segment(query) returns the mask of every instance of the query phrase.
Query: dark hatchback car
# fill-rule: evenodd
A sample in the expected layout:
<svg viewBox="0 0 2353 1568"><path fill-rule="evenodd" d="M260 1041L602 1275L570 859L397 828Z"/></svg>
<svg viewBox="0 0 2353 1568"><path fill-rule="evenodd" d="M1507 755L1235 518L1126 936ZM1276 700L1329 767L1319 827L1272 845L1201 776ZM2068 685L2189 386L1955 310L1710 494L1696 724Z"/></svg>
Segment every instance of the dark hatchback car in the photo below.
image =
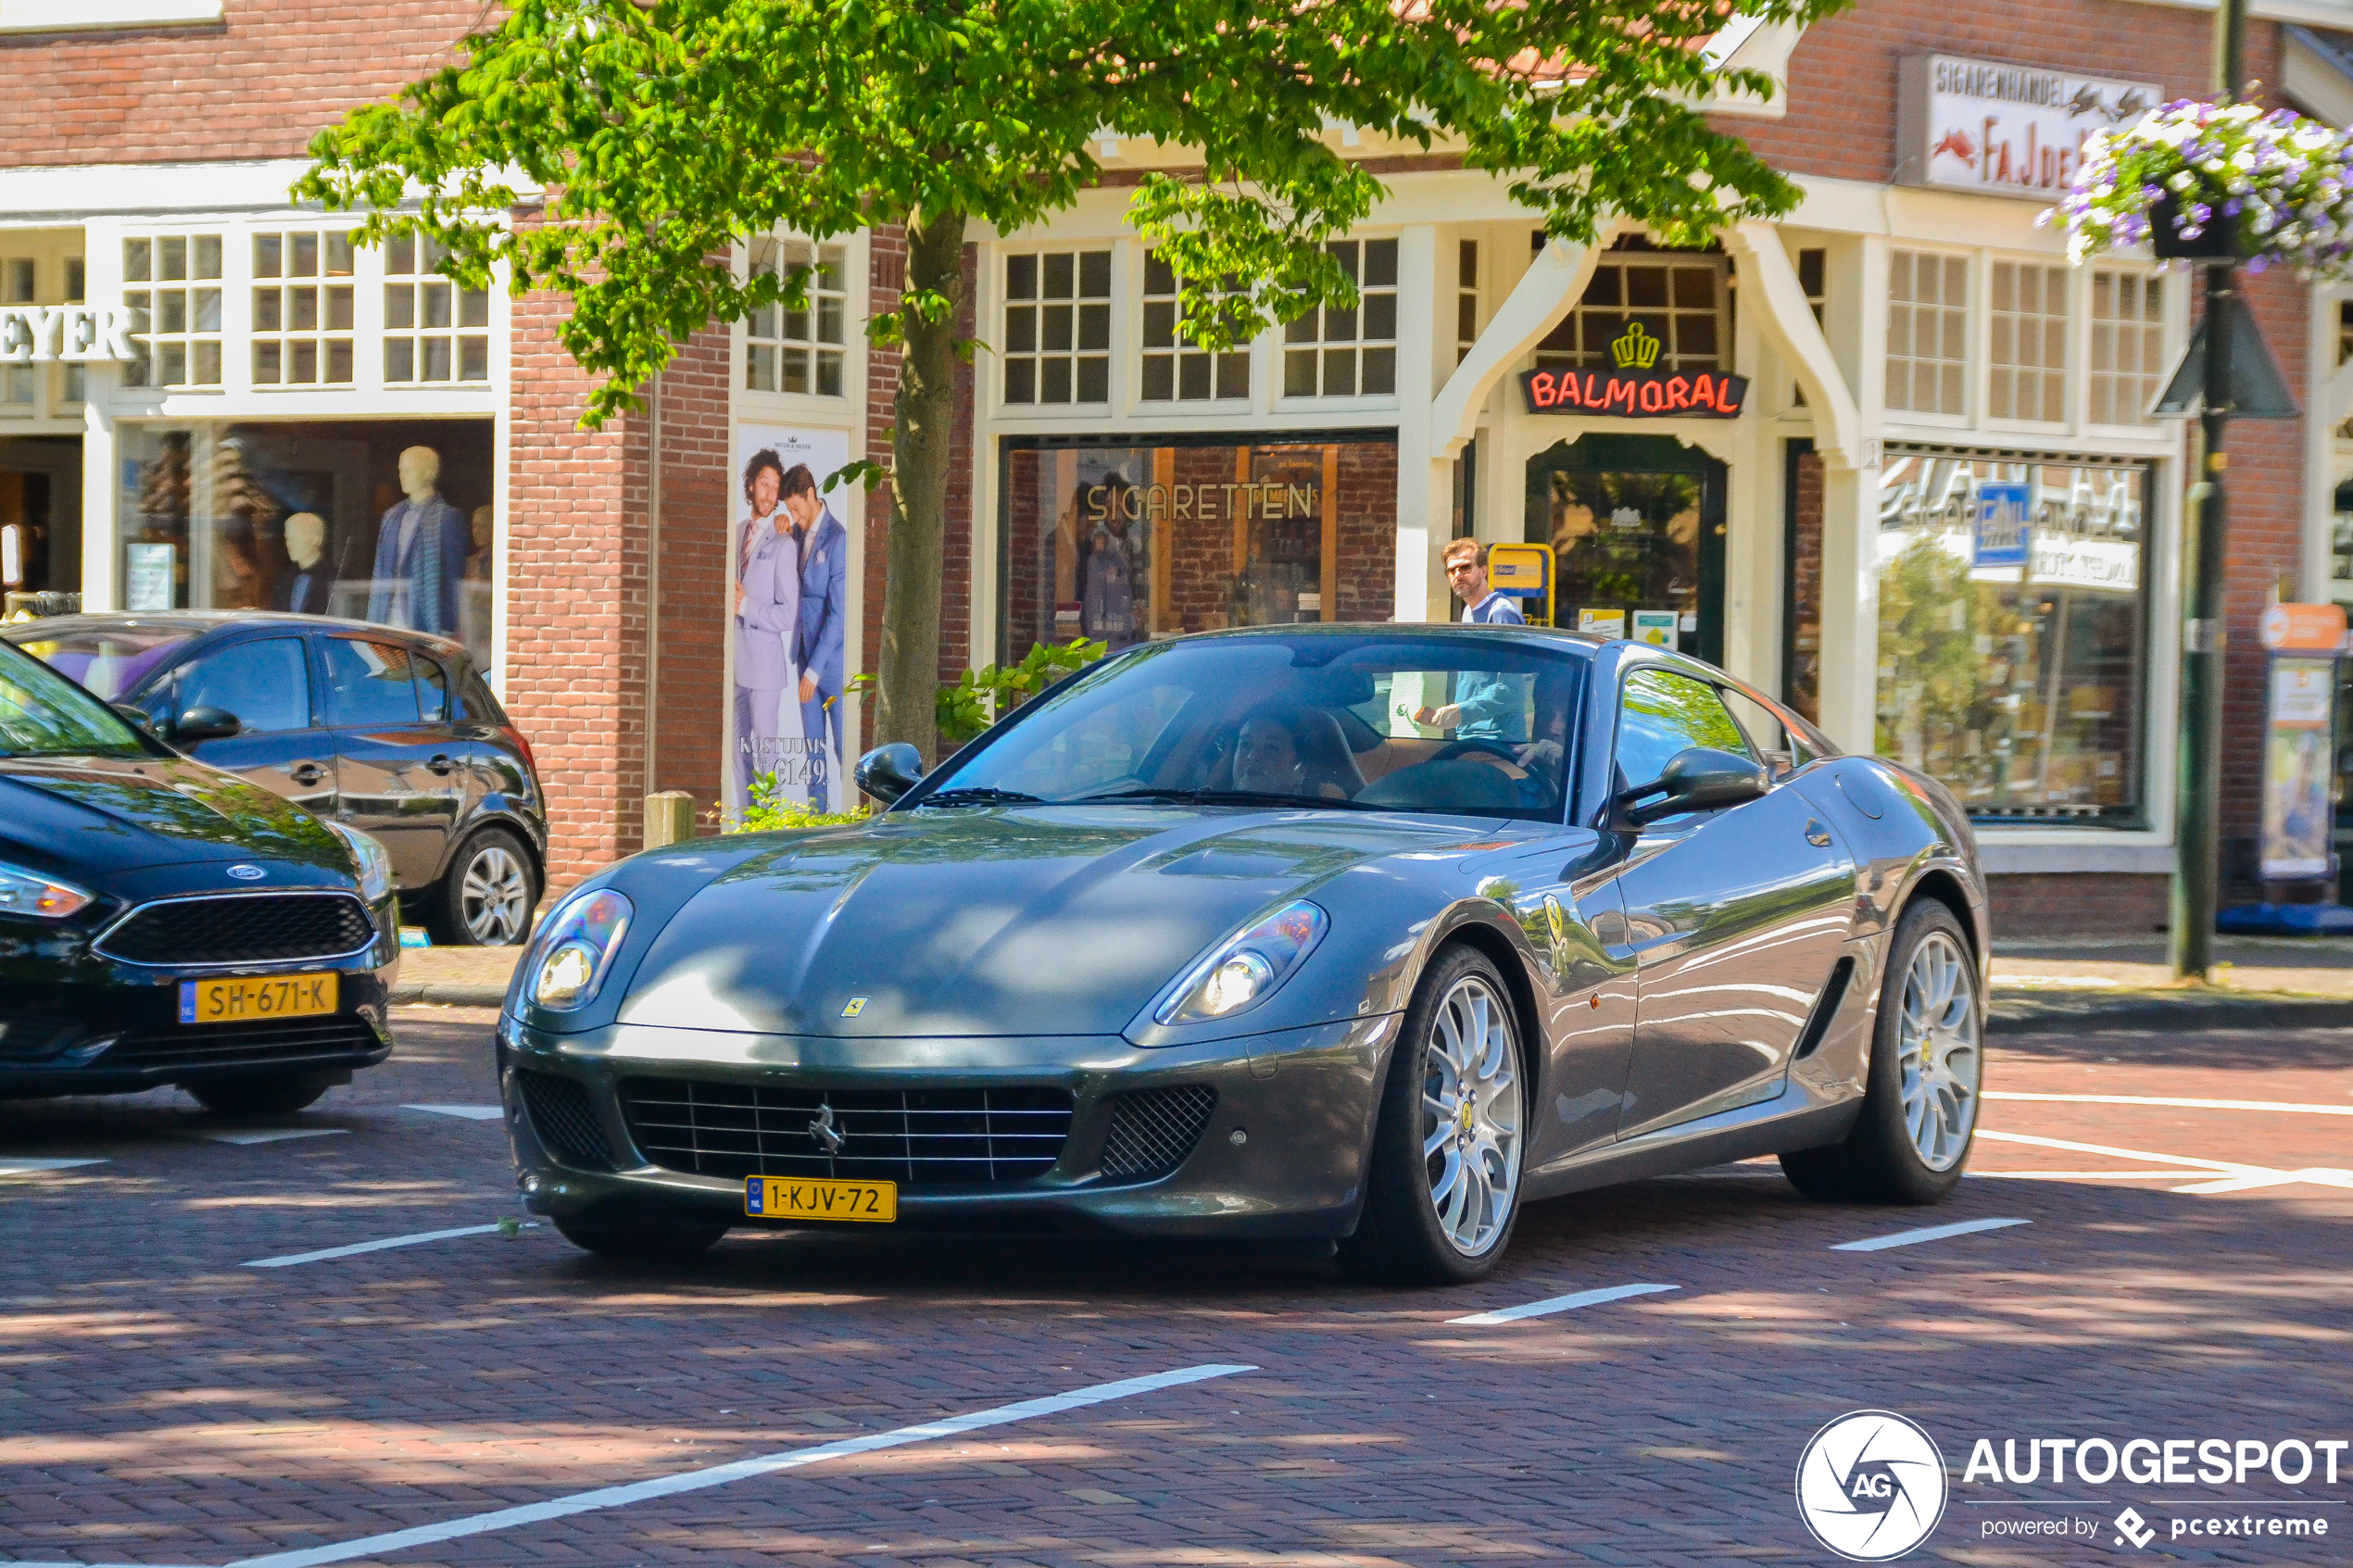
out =
<svg viewBox="0 0 2353 1568"><path fill-rule="evenodd" d="M218 1112L239 1114L291 1112L390 1052L384 1012L399 959L395 902L385 852L369 836L320 819L237 777L181 756L32 658L0 644L0 1099L135 1091L180 1084Z"/></svg>
<svg viewBox="0 0 2353 1568"><path fill-rule="evenodd" d="M370 834L386 848L402 902L440 944L508 947L524 939L544 880L545 809L532 753L460 646L443 638L359 622L252 611L57 617L0 628L3 635L109 702L138 710L154 734L198 760L233 771L317 814Z"/></svg>

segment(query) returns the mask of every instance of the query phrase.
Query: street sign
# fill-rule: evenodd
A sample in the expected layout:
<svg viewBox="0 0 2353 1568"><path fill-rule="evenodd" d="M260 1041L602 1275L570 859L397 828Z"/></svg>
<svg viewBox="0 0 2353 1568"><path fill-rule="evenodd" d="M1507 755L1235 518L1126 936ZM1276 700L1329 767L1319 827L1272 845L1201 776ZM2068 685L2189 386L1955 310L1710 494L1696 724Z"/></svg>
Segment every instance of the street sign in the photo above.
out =
<svg viewBox="0 0 2353 1568"><path fill-rule="evenodd" d="M2028 564L2032 539L2030 514L2033 502L2033 486L2030 482L1980 482L1972 502L1973 567L2020 567Z"/></svg>
<svg viewBox="0 0 2353 1568"><path fill-rule="evenodd" d="M2347 622L2344 606L2333 603L2314 604L2283 603L2271 606L2262 615L2258 632L2263 647L2273 653L2335 654L2344 645Z"/></svg>

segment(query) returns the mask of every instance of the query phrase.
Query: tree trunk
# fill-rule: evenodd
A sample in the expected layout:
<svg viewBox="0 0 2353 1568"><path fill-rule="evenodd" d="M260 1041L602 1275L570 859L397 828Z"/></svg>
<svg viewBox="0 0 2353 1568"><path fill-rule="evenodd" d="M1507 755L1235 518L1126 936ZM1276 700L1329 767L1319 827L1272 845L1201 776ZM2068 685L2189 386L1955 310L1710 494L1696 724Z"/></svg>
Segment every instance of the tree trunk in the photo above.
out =
<svg viewBox="0 0 2353 1568"><path fill-rule="evenodd" d="M934 756L947 498L953 437L955 347L963 300L963 252L965 218L961 212L922 215L908 226L907 291L935 293L950 301L949 310L937 320L907 320L895 406L890 511L878 689L877 740L912 744L928 762Z"/></svg>

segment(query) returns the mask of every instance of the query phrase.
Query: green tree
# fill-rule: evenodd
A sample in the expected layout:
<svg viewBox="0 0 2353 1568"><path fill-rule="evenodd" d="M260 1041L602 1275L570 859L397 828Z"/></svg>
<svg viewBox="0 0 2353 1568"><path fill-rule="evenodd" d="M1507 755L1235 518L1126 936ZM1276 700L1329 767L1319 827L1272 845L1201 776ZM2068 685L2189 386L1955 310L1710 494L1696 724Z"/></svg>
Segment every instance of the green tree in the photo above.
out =
<svg viewBox="0 0 2353 1568"><path fill-rule="evenodd" d="M964 244L978 227L1010 234L1071 205L1101 173L1093 148L1106 132L1194 149L1194 169L1147 176L1134 192L1131 218L1182 276L1188 335L1214 350L1356 291L1324 244L1369 214L1384 186L1340 151L1335 123L1460 156L1467 167L1494 172L1554 236L1581 242L1611 212L1644 222L1669 243L1698 242L1727 220L1786 211L1794 189L1697 110L1716 88L1769 94L1763 73L1719 71L1700 46L1730 13L1694 0L514 0L441 71L319 133L299 194L369 216L362 240L421 230L449 247L444 271L479 284L503 258L515 289L560 289L573 301L561 341L600 383L587 408L591 424L624 408L687 332L805 293L804 277L735 276L730 244L780 226L820 240L872 225L904 226L908 278L900 307L872 323L875 339L903 345L894 423L877 734L931 749L944 526ZM1757 0L1744 14L1766 22L1804 21L1840 8L1845 0Z"/></svg>

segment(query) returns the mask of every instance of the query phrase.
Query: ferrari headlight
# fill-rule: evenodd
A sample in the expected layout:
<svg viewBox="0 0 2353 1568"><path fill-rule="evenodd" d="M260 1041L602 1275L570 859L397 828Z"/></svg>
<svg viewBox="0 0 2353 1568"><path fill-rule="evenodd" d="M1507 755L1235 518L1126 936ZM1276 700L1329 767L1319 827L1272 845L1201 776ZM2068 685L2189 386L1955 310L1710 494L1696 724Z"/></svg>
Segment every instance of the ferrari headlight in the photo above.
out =
<svg viewBox="0 0 2353 1568"><path fill-rule="evenodd" d="M331 821L324 821L323 825L344 842L351 853L356 866L363 900L372 906L380 900L391 887L392 874L388 854L380 842L372 836Z"/></svg>
<svg viewBox="0 0 2353 1568"><path fill-rule="evenodd" d="M68 918L87 907L94 896L81 887L0 861L0 912L52 920Z"/></svg>
<svg viewBox="0 0 2353 1568"><path fill-rule="evenodd" d="M1318 906L1303 899L1295 901L1234 935L1206 955L1178 982L1154 1017L1163 1024L1190 1023L1228 1017L1250 1009L1273 992L1313 949L1327 928L1327 917Z"/></svg>
<svg viewBox="0 0 2353 1568"><path fill-rule="evenodd" d="M566 900L546 922L522 971L528 977L525 995L537 1006L553 1010L572 1010L593 998L626 932L633 909L629 899L608 887Z"/></svg>

